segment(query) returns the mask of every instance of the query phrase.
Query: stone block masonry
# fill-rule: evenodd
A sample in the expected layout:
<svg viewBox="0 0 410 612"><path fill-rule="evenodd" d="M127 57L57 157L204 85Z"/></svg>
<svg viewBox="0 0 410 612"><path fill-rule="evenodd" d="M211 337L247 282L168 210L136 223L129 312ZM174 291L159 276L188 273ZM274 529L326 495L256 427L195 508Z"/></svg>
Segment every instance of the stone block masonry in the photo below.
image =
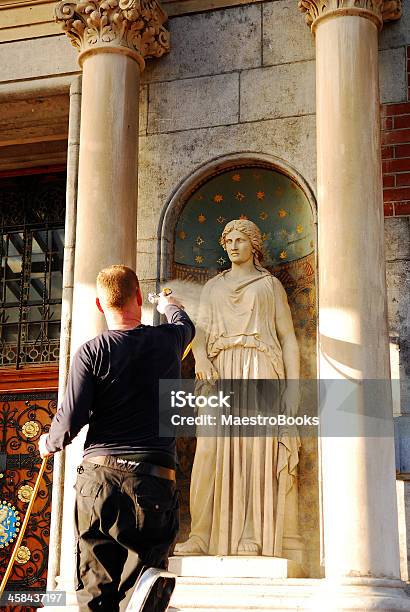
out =
<svg viewBox="0 0 410 612"><path fill-rule="evenodd" d="M410 215L410 85L410 46L407 46L407 102L382 105L382 138L384 214L388 217L395 216Z"/></svg>

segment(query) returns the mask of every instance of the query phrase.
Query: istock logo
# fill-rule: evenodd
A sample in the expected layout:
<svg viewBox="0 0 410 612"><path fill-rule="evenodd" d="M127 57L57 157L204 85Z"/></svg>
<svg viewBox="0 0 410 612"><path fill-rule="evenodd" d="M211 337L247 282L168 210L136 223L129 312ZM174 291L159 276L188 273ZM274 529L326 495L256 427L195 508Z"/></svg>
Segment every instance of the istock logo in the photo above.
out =
<svg viewBox="0 0 410 612"><path fill-rule="evenodd" d="M229 395L224 395L222 391L219 391L217 395L211 395L207 396L201 395L196 395L190 392L188 393L182 390L178 391L171 391L171 407L173 408L196 407L201 408L205 407L216 408L231 408L230 400L233 393L232 391Z"/></svg>

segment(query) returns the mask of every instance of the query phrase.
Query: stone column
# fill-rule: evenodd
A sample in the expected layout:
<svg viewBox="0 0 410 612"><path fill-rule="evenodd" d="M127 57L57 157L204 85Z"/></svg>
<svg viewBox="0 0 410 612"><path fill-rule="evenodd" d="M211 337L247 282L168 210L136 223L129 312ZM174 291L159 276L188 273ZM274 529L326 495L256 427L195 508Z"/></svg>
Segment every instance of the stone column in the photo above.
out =
<svg viewBox="0 0 410 612"><path fill-rule="evenodd" d="M352 381L348 412L341 412L339 397L329 392L330 402L323 399L321 453L323 509L323 535L326 584L331 586L328 599L321 593L326 610L365 609L395 610L410 609L401 587L400 577L391 396L389 381L389 340L387 328L380 132L380 107L378 73L378 32L386 19L397 19L400 15L399 1L367 0L300 0L299 5L316 38L318 223L319 296L319 370L321 380L333 379ZM367 417L373 408L367 404L361 381L377 379L385 392L377 411L383 416L375 424ZM335 436L337 423L344 429L349 420L353 435Z"/></svg>
<svg viewBox="0 0 410 612"><path fill-rule="evenodd" d="M125 264L135 269L136 253L139 81L147 57L160 57L169 50L169 35L164 26L166 16L157 0L88 0L81 2L62 0L55 7L56 20L63 22L63 28L71 42L80 51L79 62L83 71L76 235L71 345L71 355L86 341L105 329L105 320L95 307L95 282L97 273L104 267L116 263ZM78 438L66 451L62 546L59 587L72 592L74 571L73 515L74 493L72 487L82 455L82 441Z"/></svg>
<svg viewBox="0 0 410 612"><path fill-rule="evenodd" d="M59 365L58 403L60 403L64 395L69 371L72 319L72 305L73 301L75 246L78 170L80 135L81 95L81 77L79 76L73 79L70 88L70 102L67 159L66 198L65 233L62 302ZM60 571L62 525L65 460L65 451L54 456L52 500L52 511L50 529L47 587L48 590L55 590L56 586L55 580Z"/></svg>

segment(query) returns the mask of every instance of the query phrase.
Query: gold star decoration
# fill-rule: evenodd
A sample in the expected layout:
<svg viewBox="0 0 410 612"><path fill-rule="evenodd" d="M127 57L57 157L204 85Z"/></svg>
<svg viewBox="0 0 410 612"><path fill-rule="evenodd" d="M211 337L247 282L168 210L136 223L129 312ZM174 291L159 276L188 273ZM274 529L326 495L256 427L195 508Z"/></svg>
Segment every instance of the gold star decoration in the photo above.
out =
<svg viewBox="0 0 410 612"><path fill-rule="evenodd" d="M245 199L245 195L242 193L238 191L235 196L235 198L239 201L243 201Z"/></svg>
<svg viewBox="0 0 410 612"><path fill-rule="evenodd" d="M268 216L268 215L264 210L263 212L261 212L259 216L261 218L259 219L266 220Z"/></svg>
<svg viewBox="0 0 410 612"><path fill-rule="evenodd" d="M246 216L247 215L241 214L239 218L240 219L244 220L248 220L248 217Z"/></svg>
<svg viewBox="0 0 410 612"><path fill-rule="evenodd" d="M314 247L314 243L312 239L310 242L310 247L313 248Z"/></svg>
<svg viewBox="0 0 410 612"><path fill-rule="evenodd" d="M202 256L199 255L195 257L195 262L199 264L203 263L204 259Z"/></svg>
<svg viewBox="0 0 410 612"><path fill-rule="evenodd" d="M217 260L217 264L218 262L222 267L226 262L226 261L222 256Z"/></svg>
<svg viewBox="0 0 410 612"><path fill-rule="evenodd" d="M282 208L280 209L279 209L278 213L279 217L284 218L282 217L286 217L288 213L287 212L287 211Z"/></svg>
<svg viewBox="0 0 410 612"><path fill-rule="evenodd" d="M296 227L296 232L300 234L303 233L303 226L300 224L299 223Z"/></svg>
<svg viewBox="0 0 410 612"><path fill-rule="evenodd" d="M286 239L288 236L288 234L286 230L285 229L281 229L279 233L281 237L281 238Z"/></svg>
<svg viewBox="0 0 410 612"><path fill-rule="evenodd" d="M281 260L286 259L287 255L286 251L284 249L280 254L279 256Z"/></svg>
<svg viewBox="0 0 410 612"><path fill-rule="evenodd" d="M232 181L239 182L241 178L240 174L239 173L235 173L237 174L232 175Z"/></svg>
<svg viewBox="0 0 410 612"><path fill-rule="evenodd" d="M195 200L199 201L203 200L203 195L199 193L199 195L198 193L195 197Z"/></svg>
<svg viewBox="0 0 410 612"><path fill-rule="evenodd" d="M263 242L267 240L268 240L268 239L270 235L266 233L262 233L262 240Z"/></svg>
<svg viewBox="0 0 410 612"><path fill-rule="evenodd" d="M295 190L297 190L297 185L295 183L291 182L291 188Z"/></svg>
<svg viewBox="0 0 410 612"><path fill-rule="evenodd" d="M204 214L202 212L198 217L198 222L202 224L203 223L206 221L206 218Z"/></svg>
<svg viewBox="0 0 410 612"><path fill-rule="evenodd" d="M184 240L186 239L187 235L182 229L178 234L179 239Z"/></svg>
<svg viewBox="0 0 410 612"><path fill-rule="evenodd" d="M216 217L218 218L216 219L218 223L222 224L223 223L226 221L226 218L222 216L218 216L220 217Z"/></svg>
<svg viewBox="0 0 410 612"><path fill-rule="evenodd" d="M221 194L217 194L213 197L213 201L216 203L221 203L223 200L223 196Z"/></svg>
<svg viewBox="0 0 410 612"><path fill-rule="evenodd" d="M205 242L203 238L201 236L197 236L196 240L196 244L199 246L201 246Z"/></svg>
<svg viewBox="0 0 410 612"><path fill-rule="evenodd" d="M265 196L265 192L261 191L258 191L256 194L258 200L263 200Z"/></svg>

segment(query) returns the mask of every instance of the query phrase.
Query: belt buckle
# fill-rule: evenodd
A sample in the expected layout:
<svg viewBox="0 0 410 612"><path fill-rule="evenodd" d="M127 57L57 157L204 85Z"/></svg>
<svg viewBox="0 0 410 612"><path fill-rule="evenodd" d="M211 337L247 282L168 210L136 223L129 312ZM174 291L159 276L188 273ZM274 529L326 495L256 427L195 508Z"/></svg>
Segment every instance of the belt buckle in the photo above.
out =
<svg viewBox="0 0 410 612"><path fill-rule="evenodd" d="M116 461L117 465L120 465L128 467L128 468L133 467L137 467L139 466L141 462L137 462L132 460L126 459L119 457L115 459L117 460Z"/></svg>

